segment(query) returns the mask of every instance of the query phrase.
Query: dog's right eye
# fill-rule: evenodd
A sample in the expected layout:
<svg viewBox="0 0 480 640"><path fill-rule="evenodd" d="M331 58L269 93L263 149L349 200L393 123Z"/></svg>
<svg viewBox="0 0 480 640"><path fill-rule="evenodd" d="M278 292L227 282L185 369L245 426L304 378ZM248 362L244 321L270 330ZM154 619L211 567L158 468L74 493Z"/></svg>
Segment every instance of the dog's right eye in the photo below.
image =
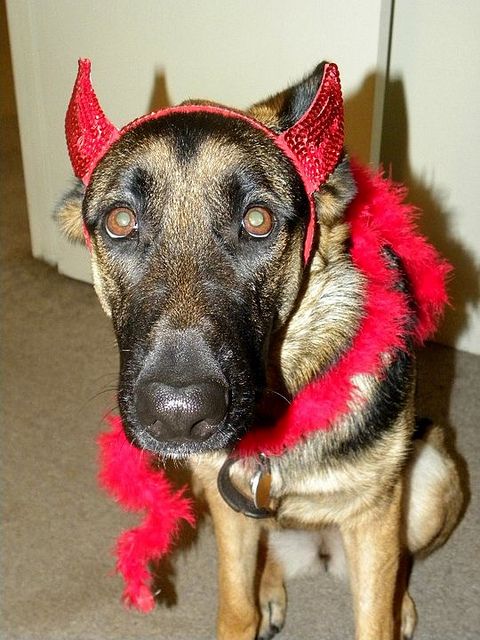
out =
<svg viewBox="0 0 480 640"><path fill-rule="evenodd" d="M273 229L274 225L274 219L272 213L264 207L256 206L248 209L242 221L242 225L246 232L252 237L261 238L267 237Z"/></svg>
<svg viewBox="0 0 480 640"><path fill-rule="evenodd" d="M125 207L120 207L114 209L108 213L105 219L105 228L108 234L112 238L122 238L127 236L138 227L137 220L133 211Z"/></svg>

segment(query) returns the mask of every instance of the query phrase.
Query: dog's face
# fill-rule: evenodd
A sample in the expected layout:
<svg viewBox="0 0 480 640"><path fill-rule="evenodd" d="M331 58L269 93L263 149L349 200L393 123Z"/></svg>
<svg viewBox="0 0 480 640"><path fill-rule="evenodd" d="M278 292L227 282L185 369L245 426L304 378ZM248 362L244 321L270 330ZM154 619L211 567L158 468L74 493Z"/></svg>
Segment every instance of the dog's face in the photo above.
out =
<svg viewBox="0 0 480 640"><path fill-rule="evenodd" d="M174 113L142 124L125 134L107 153L94 171L83 202L83 220L92 240L92 258L95 286L103 306L112 319L120 352L119 407L128 437L139 446L174 458L232 446L252 423L255 406L264 388L266 363L271 335L286 321L298 296L302 280L304 240L310 207L303 183L293 165L265 133L246 122L213 113ZM256 108L271 127L287 128L305 112L319 85L321 67L307 81Z"/></svg>

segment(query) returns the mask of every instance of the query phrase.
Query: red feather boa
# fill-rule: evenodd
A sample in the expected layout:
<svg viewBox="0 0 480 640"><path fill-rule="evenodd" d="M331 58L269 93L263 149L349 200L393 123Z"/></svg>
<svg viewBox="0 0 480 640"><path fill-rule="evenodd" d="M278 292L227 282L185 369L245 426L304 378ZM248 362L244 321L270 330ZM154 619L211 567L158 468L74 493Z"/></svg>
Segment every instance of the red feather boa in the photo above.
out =
<svg viewBox="0 0 480 640"><path fill-rule="evenodd" d="M358 192L348 210L346 218L351 229L353 263L365 276L367 284L364 316L351 348L329 371L299 392L287 411L273 428L250 430L235 449L240 456L254 455L260 452L275 455L294 446L309 433L316 430L328 430L348 409L348 403L356 389L351 377L361 373L378 375L382 368L381 355L405 347L405 324L410 312L406 296L394 288L396 272L389 268L382 253L382 247L389 244L401 260L410 281L412 294L417 308L417 321L413 330L414 339L418 345L432 335L447 301L445 281L452 268L419 233L415 224L416 210L411 206L403 203L404 189L354 163L352 168ZM117 569L125 579L124 602L143 611L150 611L154 603L149 587L148 561L168 552L182 519L193 525L194 517L190 500L180 491L173 491L163 471L152 469L152 454L139 451L126 440L119 417L108 417L112 431L100 436L101 463L100 482L125 509L146 512L140 526L124 532L117 541Z"/></svg>
<svg viewBox="0 0 480 640"><path fill-rule="evenodd" d="M100 450L100 465L99 480L102 486L127 510L145 512L145 517L139 526L123 532L118 539L116 547L117 562L116 570L123 575L126 584L123 595L126 606L132 605L144 612L150 611L155 604L149 585L151 576L148 570L148 561L165 555L170 548L173 538L178 531L180 520L183 519L193 526L195 522L191 501L183 495L183 490L173 491L163 470L154 470L152 466L152 455L131 445L125 437L120 416L111 415L107 417L111 430L100 435L98 439Z"/></svg>
<svg viewBox="0 0 480 640"><path fill-rule="evenodd" d="M252 429L242 440L236 450L241 455L253 455L263 452L270 455L280 455L283 449L293 447L308 433L317 430L328 430L341 415L348 411L348 402L356 390L351 378L357 374L378 374L382 368L381 355L399 348L405 349L405 323L410 314L407 297L395 288L397 273L390 268L383 255L382 249L386 244L391 246L402 262L410 281L412 293L418 310L418 317L414 330L414 339L419 345L435 331L440 316L448 299L444 282L452 268L418 232L415 225L415 208L402 202L406 190L352 162L352 168L358 191L356 198L348 208L346 219L350 225L352 242L351 254L353 263L366 277L366 296L363 320L351 347L339 362L319 379L312 382L298 393L285 413L273 428L262 430Z"/></svg>

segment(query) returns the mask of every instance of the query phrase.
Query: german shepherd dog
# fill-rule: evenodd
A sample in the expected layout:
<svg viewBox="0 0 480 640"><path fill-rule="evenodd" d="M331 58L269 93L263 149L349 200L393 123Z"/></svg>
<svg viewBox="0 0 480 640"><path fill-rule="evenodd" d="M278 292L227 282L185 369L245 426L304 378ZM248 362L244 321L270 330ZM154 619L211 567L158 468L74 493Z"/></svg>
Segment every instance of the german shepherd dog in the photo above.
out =
<svg viewBox="0 0 480 640"><path fill-rule="evenodd" d="M271 518L255 519L233 510L218 490L217 478L231 448L260 416L269 413L334 364L350 346L361 318L365 293L364 280L350 256L350 229L343 215L357 192L349 158L344 150L333 172L314 196L317 229L310 261L305 268L302 257L308 211L307 194L295 168L265 136L246 121L232 121L210 114L186 113L141 123L109 148L94 171L86 191L81 185L65 197L59 216L68 236L82 240L82 224L91 238L94 285L103 308L112 320L120 353L119 406L127 437L136 445L165 457L189 460L195 481L202 487L212 515L218 547L220 597L216 632L221 640L267 640L283 629L286 612L285 576L296 559L284 548L283 537L310 536L338 568L344 555L353 597L357 639L386 640L412 637L416 622L415 606L407 590L404 566L414 554L429 552L447 539L458 520L463 498L456 467L445 446L442 427L431 425L419 432L415 424L414 395L415 374L414 355L408 348L385 360L384 372L361 385L363 397L349 403L349 419L331 429L314 432L281 455L269 458L271 485L267 491ZM285 91L251 107L247 114L278 133L295 124L309 107L322 79L322 64L309 77ZM251 496L252 466L240 461L230 467L235 493ZM267 549L261 568L257 566L260 539ZM305 549L304 541L289 548Z"/></svg>

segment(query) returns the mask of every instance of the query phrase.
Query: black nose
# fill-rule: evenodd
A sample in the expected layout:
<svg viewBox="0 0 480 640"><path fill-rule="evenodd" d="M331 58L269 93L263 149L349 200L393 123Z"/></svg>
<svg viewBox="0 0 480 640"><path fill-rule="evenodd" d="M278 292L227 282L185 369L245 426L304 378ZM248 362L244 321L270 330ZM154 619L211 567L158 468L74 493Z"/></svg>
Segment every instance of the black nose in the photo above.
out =
<svg viewBox="0 0 480 640"><path fill-rule="evenodd" d="M226 414L228 401L228 396L226 387L221 381L205 380L190 381L187 386L173 386L154 380L141 385L137 390L136 406L138 418L149 434L158 440L165 441L206 440L217 428Z"/></svg>

